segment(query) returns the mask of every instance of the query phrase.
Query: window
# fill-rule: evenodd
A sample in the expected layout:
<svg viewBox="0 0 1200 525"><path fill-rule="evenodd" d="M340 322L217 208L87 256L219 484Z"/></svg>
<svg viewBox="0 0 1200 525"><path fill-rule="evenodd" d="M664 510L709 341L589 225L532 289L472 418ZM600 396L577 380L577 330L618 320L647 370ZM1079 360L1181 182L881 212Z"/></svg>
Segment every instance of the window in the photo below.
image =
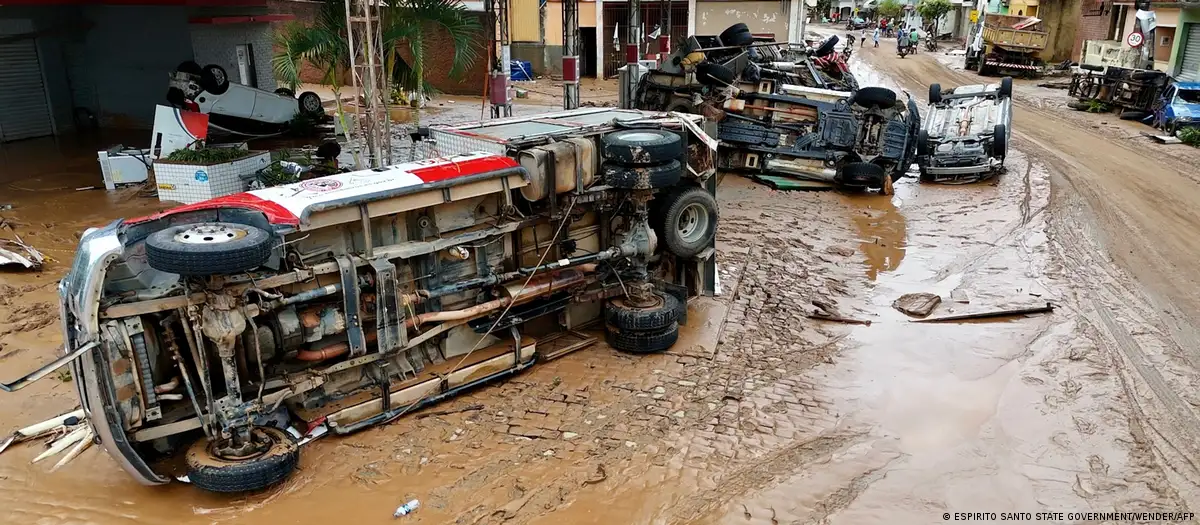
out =
<svg viewBox="0 0 1200 525"><path fill-rule="evenodd" d="M1177 98L1182 101L1188 103L1200 103L1200 90L1188 89L1180 89L1177 93Z"/></svg>

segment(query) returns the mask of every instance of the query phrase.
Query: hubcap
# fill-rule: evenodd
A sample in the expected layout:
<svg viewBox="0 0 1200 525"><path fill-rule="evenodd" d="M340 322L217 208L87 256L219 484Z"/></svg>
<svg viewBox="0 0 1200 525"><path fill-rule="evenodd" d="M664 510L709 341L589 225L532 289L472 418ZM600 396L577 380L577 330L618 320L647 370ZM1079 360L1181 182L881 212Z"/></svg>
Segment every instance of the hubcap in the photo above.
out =
<svg viewBox="0 0 1200 525"><path fill-rule="evenodd" d="M249 440L238 441L232 438L209 443L208 450L210 456L229 461L246 461L266 454L276 442L275 438L270 434L254 427L249 434Z"/></svg>
<svg viewBox="0 0 1200 525"><path fill-rule="evenodd" d="M178 233L174 237L175 241L186 244L221 244L229 242L245 237L249 233L245 229L221 225L197 225L186 229Z"/></svg>
<svg viewBox="0 0 1200 525"><path fill-rule="evenodd" d="M311 112L315 112L321 108L321 104L319 98L310 96L305 98L304 105L306 110Z"/></svg>
<svg viewBox="0 0 1200 525"><path fill-rule="evenodd" d="M684 208L682 212L678 223L677 230L681 238L687 242L694 242L702 239L706 234L708 228L709 218L706 208L702 205L697 203L693 203Z"/></svg>
<svg viewBox="0 0 1200 525"><path fill-rule="evenodd" d="M213 76L216 81L218 85L222 84L226 81L225 74L221 70L217 69L213 69L212 72Z"/></svg>
<svg viewBox="0 0 1200 525"><path fill-rule="evenodd" d="M622 139L631 142L637 142L641 143L652 142L660 139L661 135L647 132L635 132L633 133L626 133L621 136Z"/></svg>

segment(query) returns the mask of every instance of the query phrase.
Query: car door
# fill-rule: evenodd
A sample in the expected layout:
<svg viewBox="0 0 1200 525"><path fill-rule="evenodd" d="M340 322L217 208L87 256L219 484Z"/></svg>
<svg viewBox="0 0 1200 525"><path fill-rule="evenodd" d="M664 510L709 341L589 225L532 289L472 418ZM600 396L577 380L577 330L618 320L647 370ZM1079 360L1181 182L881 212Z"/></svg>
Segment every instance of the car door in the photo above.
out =
<svg viewBox="0 0 1200 525"><path fill-rule="evenodd" d="M1170 85L1164 90L1162 95L1155 105L1153 113L1155 117L1154 122L1159 126L1164 126L1170 120L1174 118L1172 107L1172 101L1174 100L1177 89L1175 85Z"/></svg>

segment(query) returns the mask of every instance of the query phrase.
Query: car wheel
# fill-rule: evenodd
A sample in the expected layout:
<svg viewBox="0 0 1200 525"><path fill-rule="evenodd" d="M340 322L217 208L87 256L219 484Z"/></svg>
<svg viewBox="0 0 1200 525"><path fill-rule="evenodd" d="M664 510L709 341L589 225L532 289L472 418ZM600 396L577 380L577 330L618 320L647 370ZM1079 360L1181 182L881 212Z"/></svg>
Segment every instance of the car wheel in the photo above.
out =
<svg viewBox="0 0 1200 525"><path fill-rule="evenodd" d="M187 100L185 93L182 89L175 87L170 87L166 96L166 99L171 106L172 107L180 109L185 109Z"/></svg>
<svg viewBox="0 0 1200 525"><path fill-rule="evenodd" d="M1012 78L1006 76L1001 79L999 88L997 94L999 98L1010 98L1012 95Z"/></svg>
<svg viewBox="0 0 1200 525"><path fill-rule="evenodd" d="M679 159L683 153L682 141L678 134L660 129L631 129L606 134L601 138L603 158L628 166L643 166L656 165Z"/></svg>
<svg viewBox="0 0 1200 525"><path fill-rule="evenodd" d="M227 493L251 492L267 488L285 480L297 467L299 460L299 447L288 433L273 427L257 427L251 430L251 435L262 448L248 457L230 458L223 457L217 453L214 443L203 438L194 443L188 450L186 457L189 481L195 486L212 492Z"/></svg>
<svg viewBox="0 0 1200 525"><path fill-rule="evenodd" d="M940 84L934 83L929 85L929 103L936 104L942 101L942 92Z"/></svg>
<svg viewBox="0 0 1200 525"><path fill-rule="evenodd" d="M918 133L916 148L918 156L928 156L931 152L928 133L926 130L920 130Z"/></svg>
<svg viewBox="0 0 1200 525"><path fill-rule="evenodd" d="M649 307L637 307L629 305L625 298L616 298L609 301L606 306L605 313L605 319L606 323L622 331L652 331L663 330L680 319L684 306L675 296L656 290L657 303Z"/></svg>
<svg viewBox="0 0 1200 525"><path fill-rule="evenodd" d="M1177 122L1173 120L1169 120L1163 127L1164 132L1169 136L1175 136L1178 127Z"/></svg>
<svg viewBox="0 0 1200 525"><path fill-rule="evenodd" d="M311 116L320 116L324 115L325 110L319 95L313 92L304 92L300 94L298 101L300 110L303 114Z"/></svg>
<svg viewBox="0 0 1200 525"><path fill-rule="evenodd" d="M696 80L702 84L713 86L726 86L731 85L736 81L737 77L733 70L723 65L713 62L702 62L696 66Z"/></svg>
<svg viewBox="0 0 1200 525"><path fill-rule="evenodd" d="M1003 160L1006 155L1007 147L1007 130L1005 124L998 124L994 126L992 146L992 156L997 159Z"/></svg>
<svg viewBox="0 0 1200 525"><path fill-rule="evenodd" d="M742 46L747 45L753 42L753 37L747 25L743 23L736 23L720 33L718 37L722 44L726 46Z"/></svg>
<svg viewBox="0 0 1200 525"><path fill-rule="evenodd" d="M606 325L606 341L609 345L618 351L637 354L644 354L664 352L677 342L679 333L679 327L677 322L673 322L666 328L650 331L636 331L622 330L614 326Z"/></svg>
<svg viewBox="0 0 1200 525"><path fill-rule="evenodd" d="M288 88L282 87L274 90L275 94L287 97L295 97L294 91Z"/></svg>
<svg viewBox="0 0 1200 525"><path fill-rule="evenodd" d="M661 216L655 216L656 232L668 251L676 256L687 259L697 256L711 245L716 233L719 216L719 210L716 200L708 191L698 187L692 187L670 193L663 198L656 208L662 211Z"/></svg>
<svg viewBox="0 0 1200 525"><path fill-rule="evenodd" d="M839 36L833 35L828 39L814 52L814 56L818 57L823 57L832 53L836 45L839 40Z"/></svg>
<svg viewBox="0 0 1200 525"><path fill-rule="evenodd" d="M259 267L267 261L271 255L273 240L266 230L247 225L215 222L173 226L151 234L146 240L146 251L148 263L153 269L174 274L201 276L239 273Z"/></svg>
<svg viewBox="0 0 1200 525"><path fill-rule="evenodd" d="M1078 66L1084 70L1090 71L1099 72L1104 70L1104 66L1098 65L1086 64L1082 64Z"/></svg>
<svg viewBox="0 0 1200 525"><path fill-rule="evenodd" d="M851 98L851 105L856 104L865 107L874 107L885 108L894 106L897 100L896 93L889 89L880 87L865 87L857 91Z"/></svg>
<svg viewBox="0 0 1200 525"><path fill-rule="evenodd" d="M202 75L203 70L199 64L194 61L189 60L181 63L176 69L176 71L198 76Z"/></svg>
<svg viewBox="0 0 1200 525"><path fill-rule="evenodd" d="M204 67L201 73L200 85L206 91L217 96L223 94L228 90L229 84L229 80L226 71L220 66L211 64Z"/></svg>
<svg viewBox="0 0 1200 525"><path fill-rule="evenodd" d="M871 163L861 162L855 162L844 165L840 171L840 178L843 184L855 186L872 187L881 187L886 173L882 167Z"/></svg>
<svg viewBox="0 0 1200 525"><path fill-rule="evenodd" d="M676 159L659 165L635 167L606 163L602 166L602 177L606 184L615 188L628 189L652 189L672 187L679 183L683 170L682 163Z"/></svg>

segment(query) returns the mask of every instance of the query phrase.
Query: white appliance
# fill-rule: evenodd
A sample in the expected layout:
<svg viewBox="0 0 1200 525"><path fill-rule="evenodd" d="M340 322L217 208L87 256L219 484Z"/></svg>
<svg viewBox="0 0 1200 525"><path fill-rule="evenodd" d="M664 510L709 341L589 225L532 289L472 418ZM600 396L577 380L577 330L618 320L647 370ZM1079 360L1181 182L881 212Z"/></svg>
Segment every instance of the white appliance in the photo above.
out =
<svg viewBox="0 0 1200 525"><path fill-rule="evenodd" d="M117 185L144 182L148 179L149 167L154 160L150 157L150 150L142 149L126 149L119 146L110 150L98 152L98 159L101 166L105 188L113 191Z"/></svg>

